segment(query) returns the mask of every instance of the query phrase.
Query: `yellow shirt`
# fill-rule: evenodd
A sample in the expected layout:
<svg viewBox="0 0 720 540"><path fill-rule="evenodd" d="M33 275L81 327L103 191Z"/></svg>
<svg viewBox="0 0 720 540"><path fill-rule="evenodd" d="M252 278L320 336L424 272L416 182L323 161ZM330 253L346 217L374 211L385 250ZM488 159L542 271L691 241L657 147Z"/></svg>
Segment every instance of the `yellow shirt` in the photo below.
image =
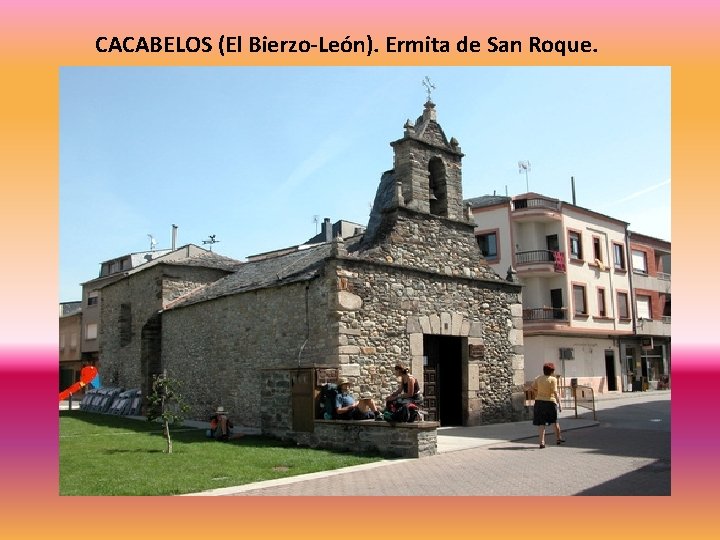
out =
<svg viewBox="0 0 720 540"><path fill-rule="evenodd" d="M555 398L555 394L557 391L557 379L553 376L539 375L534 381L533 386L536 391L535 400L556 402Z"/></svg>

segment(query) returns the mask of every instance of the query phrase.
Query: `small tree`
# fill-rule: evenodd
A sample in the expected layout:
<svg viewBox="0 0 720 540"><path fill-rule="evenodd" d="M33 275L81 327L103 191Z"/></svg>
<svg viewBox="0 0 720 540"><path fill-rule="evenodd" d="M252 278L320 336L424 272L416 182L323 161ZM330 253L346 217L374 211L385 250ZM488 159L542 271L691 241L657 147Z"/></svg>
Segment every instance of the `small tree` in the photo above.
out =
<svg viewBox="0 0 720 540"><path fill-rule="evenodd" d="M167 453L172 453L172 441L170 433L170 425L181 422L184 414L189 408L183 401L182 395L177 391L180 385L178 381L167 376L166 369L162 374L153 376L152 390L152 394L148 397L149 405L147 416L148 421L153 421L157 419L161 419L163 424L163 433L166 439L167 445Z"/></svg>

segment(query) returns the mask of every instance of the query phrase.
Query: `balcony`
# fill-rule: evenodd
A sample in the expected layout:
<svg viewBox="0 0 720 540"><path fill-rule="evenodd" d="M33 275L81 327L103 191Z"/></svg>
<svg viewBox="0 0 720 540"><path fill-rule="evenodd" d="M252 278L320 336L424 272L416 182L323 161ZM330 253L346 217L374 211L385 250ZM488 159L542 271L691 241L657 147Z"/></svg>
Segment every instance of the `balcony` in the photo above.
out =
<svg viewBox="0 0 720 540"><path fill-rule="evenodd" d="M533 308L523 309L523 321L524 331L541 330L549 330L563 328L569 325L567 310L565 307L559 308L553 308L543 307L541 308Z"/></svg>
<svg viewBox="0 0 720 540"><path fill-rule="evenodd" d="M562 273L566 272L565 255L563 252L548 250L531 250L529 251L520 251L515 253L515 264L518 275L531 275L537 277L550 277L555 276L558 272Z"/></svg>
<svg viewBox="0 0 720 540"><path fill-rule="evenodd" d="M664 316L660 319L656 319L652 320L648 319L638 319L636 326L638 334L658 336L671 336L671 316Z"/></svg>
<svg viewBox="0 0 720 540"><path fill-rule="evenodd" d="M646 274L633 271L633 286L636 288L651 290L667 294L671 294L671 282L669 274L658 274L657 277L651 277Z"/></svg>
<svg viewBox="0 0 720 540"><path fill-rule="evenodd" d="M523 321L537 321L539 320L544 321L549 320L558 321L567 321L567 308L552 308L545 307L541 308L535 308L523 309Z"/></svg>
<svg viewBox="0 0 720 540"><path fill-rule="evenodd" d="M512 212L513 220L518 221L556 221L561 219L560 210L560 202L556 200L540 197L533 197L529 198L523 198L512 200Z"/></svg>

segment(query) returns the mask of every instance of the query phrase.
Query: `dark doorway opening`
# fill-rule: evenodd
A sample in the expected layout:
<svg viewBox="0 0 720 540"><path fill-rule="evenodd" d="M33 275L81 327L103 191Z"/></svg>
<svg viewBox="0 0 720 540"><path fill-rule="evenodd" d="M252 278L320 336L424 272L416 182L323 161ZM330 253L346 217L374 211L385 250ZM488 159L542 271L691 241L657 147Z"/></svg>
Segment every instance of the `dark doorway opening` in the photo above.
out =
<svg viewBox="0 0 720 540"><path fill-rule="evenodd" d="M606 373L608 384L608 391L617 391L616 373L615 366L614 351L610 350L605 350L605 361Z"/></svg>
<svg viewBox="0 0 720 540"><path fill-rule="evenodd" d="M557 233L552 235L547 235L546 238L546 242L547 250L552 251L558 251L560 250L559 245L559 241Z"/></svg>
<svg viewBox="0 0 720 540"><path fill-rule="evenodd" d="M550 292L551 302L551 306L553 310L553 319L565 319L565 314L563 308L562 289L551 289Z"/></svg>
<svg viewBox="0 0 720 540"><path fill-rule="evenodd" d="M426 363L424 367L424 388L425 406L428 413L428 420L440 421L441 426L463 426L463 418L462 387L463 389L462 350L463 339L459 337L425 334L424 339L424 351L426 358Z"/></svg>

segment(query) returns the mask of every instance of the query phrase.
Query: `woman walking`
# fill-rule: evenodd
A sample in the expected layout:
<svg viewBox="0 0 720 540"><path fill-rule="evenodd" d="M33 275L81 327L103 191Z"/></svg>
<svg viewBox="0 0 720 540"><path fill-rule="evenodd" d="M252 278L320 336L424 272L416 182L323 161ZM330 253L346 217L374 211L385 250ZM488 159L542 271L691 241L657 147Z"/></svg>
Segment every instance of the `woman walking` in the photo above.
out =
<svg viewBox="0 0 720 540"><path fill-rule="evenodd" d="M533 413L533 425L539 426L539 449L545 448L545 426L554 424L556 439L556 444L563 444L565 440L562 436L558 419L558 411L562 412L559 396L557 389L557 379L554 375L555 367L553 363L545 363L543 366L543 375L538 376L534 381L532 387L535 392L535 399Z"/></svg>

